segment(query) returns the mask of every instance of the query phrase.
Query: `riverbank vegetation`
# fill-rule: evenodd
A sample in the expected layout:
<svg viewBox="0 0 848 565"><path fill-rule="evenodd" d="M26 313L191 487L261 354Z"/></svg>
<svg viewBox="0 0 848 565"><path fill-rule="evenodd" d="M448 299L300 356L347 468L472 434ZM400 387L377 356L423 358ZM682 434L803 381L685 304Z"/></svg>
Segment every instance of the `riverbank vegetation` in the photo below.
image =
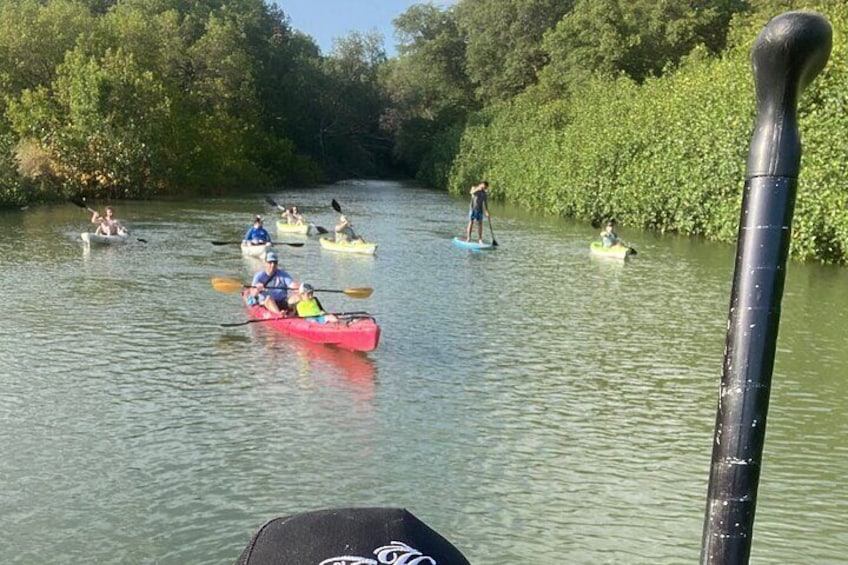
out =
<svg viewBox="0 0 848 565"><path fill-rule="evenodd" d="M147 198L188 191L206 193L308 184L349 177L409 176L460 195L482 177L491 182L492 196L522 207L595 223L614 215L623 226L679 233L730 242L736 237L746 158L755 112L749 51L768 18L791 9L812 9L826 16L835 29L830 63L801 97L800 126L804 148L791 251L797 259L848 263L848 77L848 5L827 0L460 0L447 7L416 3L395 20L398 55L388 58L379 35L354 33L339 39L330 54L322 54L311 38L295 30L280 7L257 0L178 2L174 0L9 0L0 6L0 198L5 206L81 194L105 197Z"/></svg>

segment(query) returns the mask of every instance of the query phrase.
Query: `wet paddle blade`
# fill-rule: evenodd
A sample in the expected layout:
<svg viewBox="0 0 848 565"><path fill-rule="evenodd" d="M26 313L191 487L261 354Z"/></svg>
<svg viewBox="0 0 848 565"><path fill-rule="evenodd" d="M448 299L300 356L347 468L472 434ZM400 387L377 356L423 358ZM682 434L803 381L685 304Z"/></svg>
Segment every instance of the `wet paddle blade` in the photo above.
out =
<svg viewBox="0 0 848 565"><path fill-rule="evenodd" d="M342 212L341 206L339 204L335 199L332 199L331 204L334 210L337 212L341 214Z"/></svg>

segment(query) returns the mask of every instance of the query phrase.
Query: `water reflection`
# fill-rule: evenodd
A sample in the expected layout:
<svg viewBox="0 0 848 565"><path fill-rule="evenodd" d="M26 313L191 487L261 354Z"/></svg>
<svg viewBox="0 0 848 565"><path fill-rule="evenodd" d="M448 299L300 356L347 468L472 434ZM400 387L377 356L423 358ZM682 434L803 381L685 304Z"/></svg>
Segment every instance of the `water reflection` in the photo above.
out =
<svg viewBox="0 0 848 565"><path fill-rule="evenodd" d="M375 363L364 353L346 350L333 346L313 343L288 336L271 328L257 324L252 324L249 331L252 339L261 349L261 355L266 356L266 361L276 365L291 367L298 376L298 382L310 388L314 385L334 387L350 393L357 403L369 403L374 399L376 372Z"/></svg>

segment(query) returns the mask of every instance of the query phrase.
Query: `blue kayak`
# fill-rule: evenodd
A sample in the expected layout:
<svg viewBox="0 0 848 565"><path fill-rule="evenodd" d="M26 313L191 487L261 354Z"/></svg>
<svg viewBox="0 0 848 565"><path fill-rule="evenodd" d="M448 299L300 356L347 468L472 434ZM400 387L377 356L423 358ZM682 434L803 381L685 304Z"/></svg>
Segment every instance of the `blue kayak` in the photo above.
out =
<svg viewBox="0 0 848 565"><path fill-rule="evenodd" d="M466 241L464 238L454 237L453 240L454 245L460 248L476 251L492 250L497 248L493 244L487 243L481 244L475 241Z"/></svg>

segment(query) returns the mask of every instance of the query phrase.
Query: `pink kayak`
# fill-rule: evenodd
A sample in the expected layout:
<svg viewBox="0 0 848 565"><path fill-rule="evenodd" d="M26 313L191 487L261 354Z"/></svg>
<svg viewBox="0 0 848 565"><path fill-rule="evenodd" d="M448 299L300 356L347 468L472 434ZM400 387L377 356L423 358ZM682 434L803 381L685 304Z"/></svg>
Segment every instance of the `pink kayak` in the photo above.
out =
<svg viewBox="0 0 848 565"><path fill-rule="evenodd" d="M284 333L316 343L331 344L346 349L358 351L371 351L377 348L380 335L380 328L374 319L369 317L355 317L348 319L343 319L336 323L320 323L307 318L292 317L278 318L278 314L271 312L260 306L249 306L247 315L256 320L269 320L262 325L268 325Z"/></svg>

